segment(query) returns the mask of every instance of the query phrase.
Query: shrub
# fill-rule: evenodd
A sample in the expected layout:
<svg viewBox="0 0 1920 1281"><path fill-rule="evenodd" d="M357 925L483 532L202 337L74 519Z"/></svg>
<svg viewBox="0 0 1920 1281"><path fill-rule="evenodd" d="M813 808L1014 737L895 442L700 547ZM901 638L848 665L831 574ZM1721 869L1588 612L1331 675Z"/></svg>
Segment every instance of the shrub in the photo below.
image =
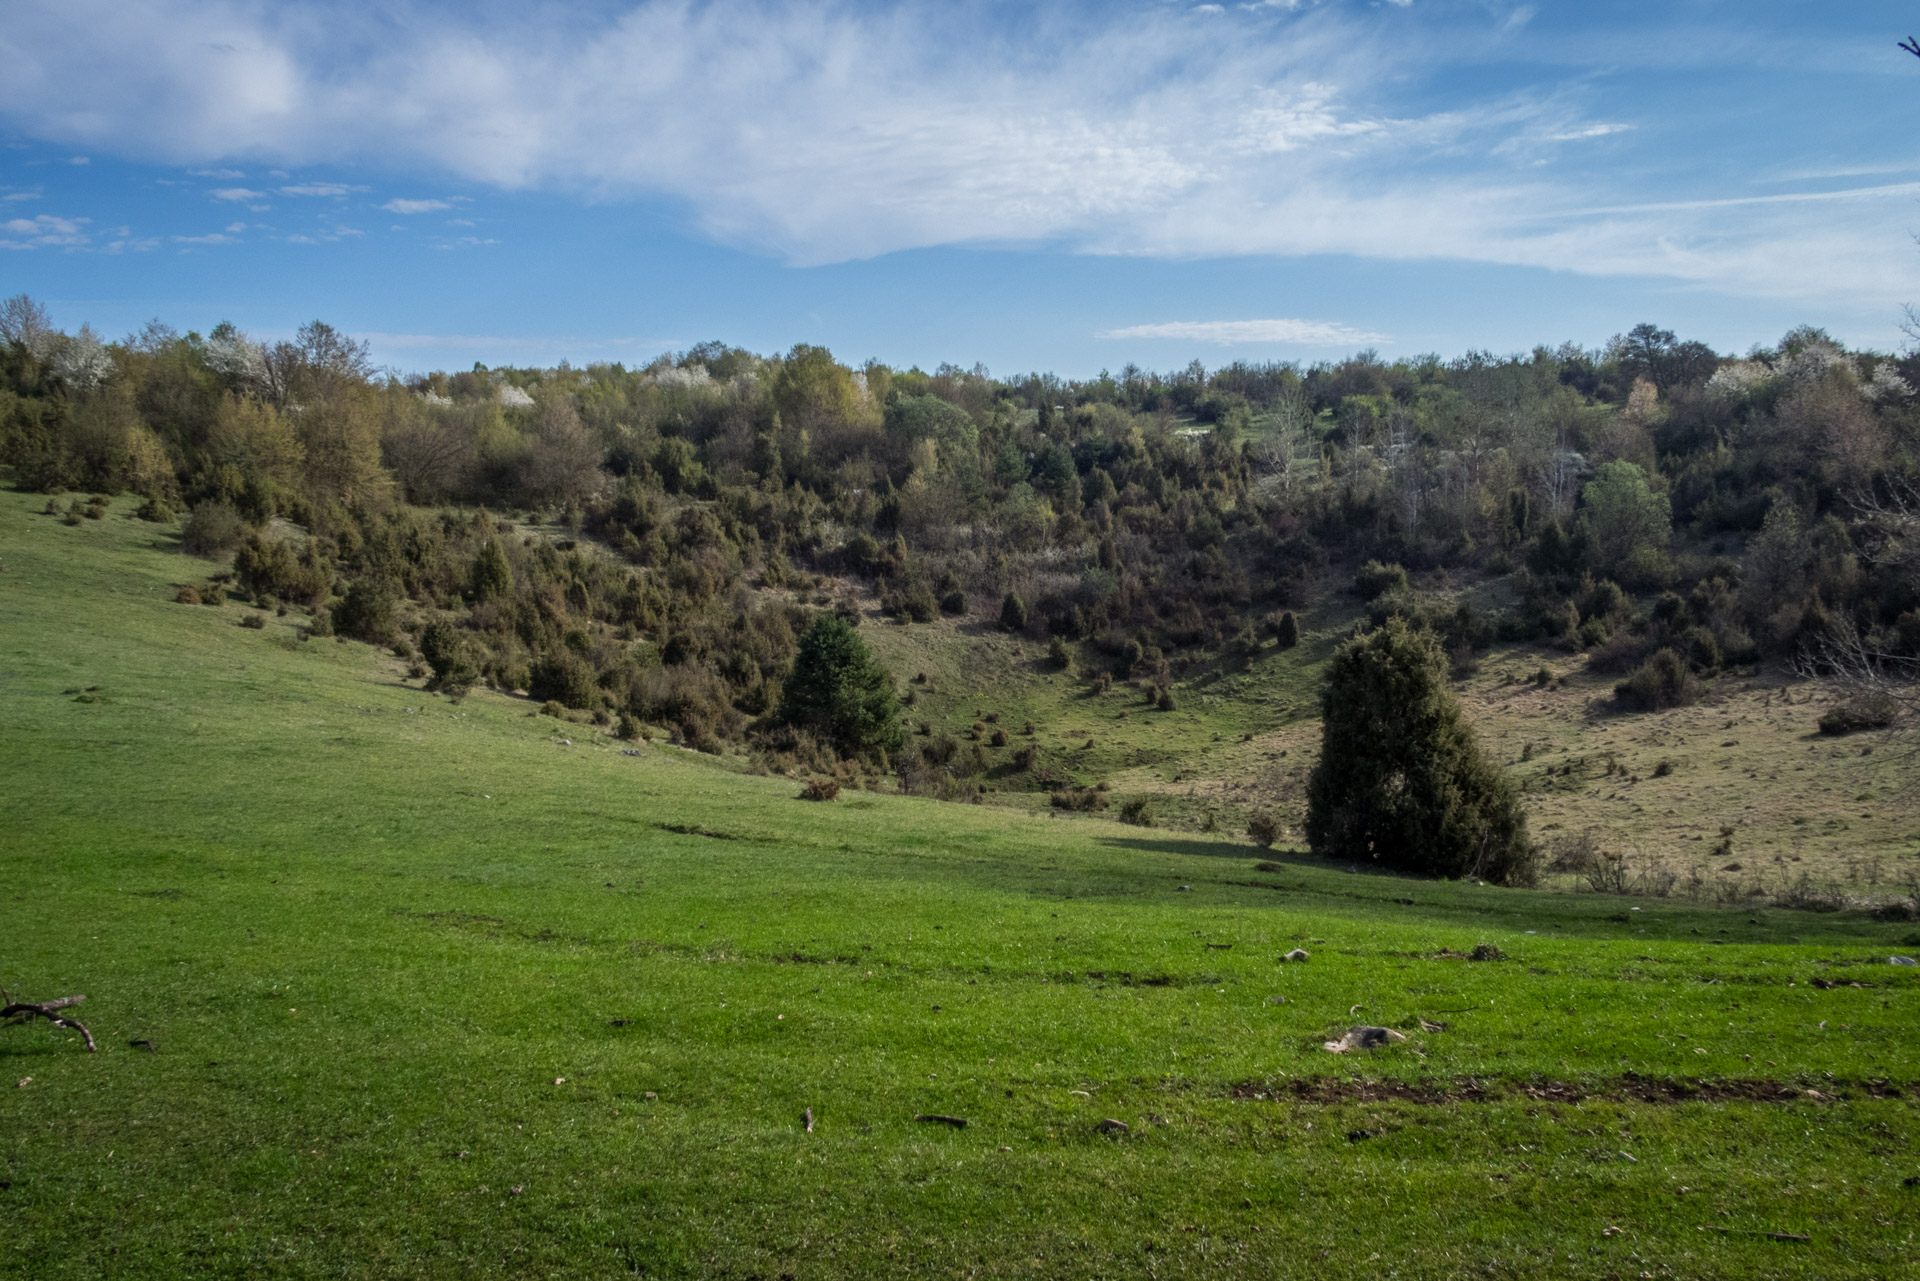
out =
<svg viewBox="0 0 1920 1281"><path fill-rule="evenodd" d="M456 697L465 694L481 675L478 650L461 627L451 621L442 619L429 624L421 634L420 652L433 674L430 687Z"/></svg>
<svg viewBox="0 0 1920 1281"><path fill-rule="evenodd" d="M1028 612L1025 603L1017 593L1010 591L1004 596L999 618L999 625L1003 630L1016 633L1025 630L1028 624Z"/></svg>
<svg viewBox="0 0 1920 1281"><path fill-rule="evenodd" d="M584 660L565 648L552 651L535 663L529 675L528 692L532 698L574 709L587 709L598 703L600 695L593 668Z"/></svg>
<svg viewBox="0 0 1920 1281"><path fill-rule="evenodd" d="M1701 684L1677 653L1669 648L1661 648L1628 678L1615 686L1615 697L1623 706L1644 711L1658 711L1690 705L1701 696Z"/></svg>
<svg viewBox="0 0 1920 1281"><path fill-rule="evenodd" d="M198 589L191 585L182 585L177 590L174 597L176 603L195 605L200 604L200 594Z"/></svg>
<svg viewBox="0 0 1920 1281"><path fill-rule="evenodd" d="M364 575L354 581L347 593L332 609L333 627L340 635L378 644L390 644L395 637L393 611L398 599L398 585L391 579L378 575Z"/></svg>
<svg viewBox="0 0 1920 1281"><path fill-rule="evenodd" d="M206 501L194 506L182 528L181 543L183 550L193 555L214 556L236 547L247 532L247 526L237 510L224 502Z"/></svg>
<svg viewBox="0 0 1920 1281"><path fill-rule="evenodd" d="M1004 729L995 728L990 737L990 745L995 748L1004 748L1010 742Z"/></svg>
<svg viewBox="0 0 1920 1281"><path fill-rule="evenodd" d="M1159 690L1156 702L1157 709L1166 713L1176 709L1176 701L1171 687L1164 687Z"/></svg>
<svg viewBox="0 0 1920 1281"><path fill-rule="evenodd" d="M968 602L964 591L956 588L947 592L940 597L939 604L941 610L945 613L953 615L964 615L968 608Z"/></svg>
<svg viewBox="0 0 1920 1281"><path fill-rule="evenodd" d="M1482 877L1502 884L1528 884L1534 879L1535 856L1511 782L1481 750L1447 681L1445 660L1434 637L1395 618L1384 627L1347 642L1328 665L1322 690L1322 752L1308 783L1307 836L1316 853L1437 875Z"/></svg>
<svg viewBox="0 0 1920 1281"><path fill-rule="evenodd" d="M1291 610L1282 612L1271 620L1269 626L1275 637L1279 648L1288 649L1295 647L1299 641L1299 629L1297 619Z"/></svg>
<svg viewBox="0 0 1920 1281"><path fill-rule="evenodd" d="M1898 714L1898 705L1891 695L1876 690L1852 698L1832 708L1819 718L1818 727L1821 735L1838 736L1862 730L1884 729L1894 724Z"/></svg>
<svg viewBox="0 0 1920 1281"><path fill-rule="evenodd" d="M838 779L825 776L819 776L811 779L805 786L799 795L799 799L812 801L829 802L836 800L841 790L841 784Z"/></svg>
<svg viewBox="0 0 1920 1281"><path fill-rule="evenodd" d="M1155 822L1155 816L1148 797L1133 797L1122 803L1119 815L1121 821L1135 826L1152 827Z"/></svg>
<svg viewBox="0 0 1920 1281"><path fill-rule="evenodd" d="M616 723L616 737L624 741L632 741L640 737L641 729L639 721L629 713L623 713L619 717Z"/></svg>
<svg viewBox="0 0 1920 1281"><path fill-rule="evenodd" d="M540 714L546 716L558 719L566 719L566 707L558 701L547 700L540 709Z"/></svg>
<svg viewBox="0 0 1920 1281"><path fill-rule="evenodd" d="M199 590L200 604L211 606L220 606L226 603L227 595L225 587L218 582L214 582Z"/></svg>
<svg viewBox="0 0 1920 1281"><path fill-rule="evenodd" d="M1408 589L1408 579L1406 571L1402 566L1370 559L1356 574L1354 581L1354 592L1363 599L1372 600L1388 592L1405 593Z"/></svg>
<svg viewBox="0 0 1920 1281"><path fill-rule="evenodd" d="M244 628L259 630L265 628L265 620L263 616L257 613L252 613L244 616L239 620L238 625Z"/></svg>
<svg viewBox="0 0 1920 1281"><path fill-rule="evenodd" d="M1038 749L1036 745L1026 744L1016 751L1012 759L1016 769L1022 772L1027 772L1032 770L1038 758Z"/></svg>
<svg viewBox="0 0 1920 1281"><path fill-rule="evenodd" d="M1073 658L1071 648L1063 637L1054 636L1049 643L1048 656L1049 661L1056 669L1071 673L1073 666Z"/></svg>
<svg viewBox="0 0 1920 1281"><path fill-rule="evenodd" d="M1255 843L1263 848L1271 848L1281 836L1282 828L1279 819L1269 811L1256 811L1249 818L1246 830L1248 835Z"/></svg>
<svg viewBox="0 0 1920 1281"><path fill-rule="evenodd" d="M1105 794L1096 788L1069 787L1053 791L1050 797L1050 804L1053 808L1077 812L1089 812L1104 808L1107 804Z"/></svg>

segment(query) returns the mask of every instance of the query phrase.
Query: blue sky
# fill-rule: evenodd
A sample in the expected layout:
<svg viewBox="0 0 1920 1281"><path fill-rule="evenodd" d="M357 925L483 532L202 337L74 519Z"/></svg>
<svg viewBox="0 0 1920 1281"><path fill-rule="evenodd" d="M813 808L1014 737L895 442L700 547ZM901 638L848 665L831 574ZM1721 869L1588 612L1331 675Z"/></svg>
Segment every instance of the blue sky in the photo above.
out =
<svg viewBox="0 0 1920 1281"><path fill-rule="evenodd" d="M337 3L324 0L13 0L0 40L0 294L31 292L63 323L121 335L153 316L203 331L222 318L271 339L316 316L371 340L378 359L402 369L617 359L633 363L713 337L767 352L814 341L855 362L987 364L996 374L1334 357L1370 345L1388 356L1601 341L1645 319L1736 352L1809 322L1859 346L1898 348L1903 303L1920 302L1920 60L1894 47L1920 20L1909 4L1431 0L1062 4Z"/></svg>

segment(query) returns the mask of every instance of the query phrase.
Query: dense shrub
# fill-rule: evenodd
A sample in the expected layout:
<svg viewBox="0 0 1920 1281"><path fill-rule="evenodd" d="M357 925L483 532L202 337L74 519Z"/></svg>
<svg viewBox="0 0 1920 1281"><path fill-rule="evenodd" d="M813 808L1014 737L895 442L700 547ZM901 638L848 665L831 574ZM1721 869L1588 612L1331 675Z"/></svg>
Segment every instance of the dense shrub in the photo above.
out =
<svg viewBox="0 0 1920 1281"><path fill-rule="evenodd" d="M1297 646L1300 636L1298 623L1293 611L1289 610L1272 617L1269 626L1279 648L1288 649Z"/></svg>
<svg viewBox="0 0 1920 1281"><path fill-rule="evenodd" d="M1373 600L1387 593L1406 593L1409 587L1407 572L1402 566L1370 559L1356 574L1354 581L1354 593L1364 600Z"/></svg>
<svg viewBox="0 0 1920 1281"><path fill-rule="evenodd" d="M1657 651L1628 678L1614 686L1615 697L1624 706L1639 711L1658 711L1690 705L1701 696L1701 684L1684 661L1672 648L1663 648Z"/></svg>
<svg viewBox="0 0 1920 1281"><path fill-rule="evenodd" d="M182 528L181 543L183 551L200 556L216 556L236 547L245 535L248 527L238 511L224 502L206 501L194 506Z"/></svg>
<svg viewBox="0 0 1920 1281"><path fill-rule="evenodd" d="M399 593L397 582L383 576L369 575L355 580L344 597L331 608L333 629L340 635L377 644L390 644L395 637L394 612Z"/></svg>
<svg viewBox="0 0 1920 1281"><path fill-rule="evenodd" d="M456 697L467 692L480 677L480 656L465 630L454 622L442 619L429 624L420 636L420 653L432 672L431 688Z"/></svg>
<svg viewBox="0 0 1920 1281"><path fill-rule="evenodd" d="M1246 830L1249 837L1262 848L1271 848L1279 838L1282 832L1282 826L1278 818L1269 811L1261 810L1250 815Z"/></svg>
<svg viewBox="0 0 1920 1281"><path fill-rule="evenodd" d="M1321 699L1323 723L1321 757L1308 782L1307 836L1316 854L1443 876L1473 876L1511 885L1534 880L1534 853L1517 799L1505 775L1481 751L1448 684L1445 659L1432 635L1396 619L1343 645L1326 670Z"/></svg>
<svg viewBox="0 0 1920 1281"><path fill-rule="evenodd" d="M999 625L1003 630L1016 633L1024 630L1028 623L1028 613L1026 604L1016 592L1009 592L1004 596L999 618Z"/></svg>
<svg viewBox="0 0 1920 1281"><path fill-rule="evenodd" d="M557 648L549 651L532 666L529 674L528 693L532 698L545 702L555 702L569 709L582 710L597 706L602 699L593 667L577 654L566 648Z"/></svg>
<svg viewBox="0 0 1920 1281"><path fill-rule="evenodd" d="M1121 821L1135 826L1152 827L1155 822L1155 815L1148 797L1133 797L1123 802L1120 808L1119 817Z"/></svg>
<svg viewBox="0 0 1920 1281"><path fill-rule="evenodd" d="M1821 735L1837 736L1863 730L1884 729L1894 724L1898 717L1899 708L1896 700L1889 694L1874 691L1852 697L1824 713L1817 722Z"/></svg>

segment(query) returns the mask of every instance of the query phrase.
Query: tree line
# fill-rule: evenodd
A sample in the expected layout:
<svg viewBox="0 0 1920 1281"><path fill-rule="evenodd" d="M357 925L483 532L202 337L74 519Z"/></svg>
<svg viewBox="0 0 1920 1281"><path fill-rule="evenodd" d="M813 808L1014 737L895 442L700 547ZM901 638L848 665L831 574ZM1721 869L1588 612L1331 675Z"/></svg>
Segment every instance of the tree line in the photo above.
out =
<svg viewBox="0 0 1920 1281"><path fill-rule="evenodd" d="M1430 636L1459 672L1495 639L1542 641L1591 652L1630 707L1671 706L1726 666L1803 659L1836 634L1894 662L1920 656L1919 360L1847 347L1812 328L1736 357L1643 324L1602 347L1388 360L1371 351L1315 365L1245 362L1156 373L1131 366L1090 379L848 364L812 344L771 356L711 342L649 362L401 374L375 369L366 346L316 320L287 341L260 344L224 322L202 335L155 322L117 342L60 330L24 295L0 304L0 458L25 490L142 494L155 518L184 514L189 548L235 555L236 589L310 609L318 625L410 652L449 690L484 682L710 749L751 741L792 761L913 756L895 742L834 742L778 713L799 638L831 601L829 577L859 578L905 626L960 615L1054 642L1054 659L1095 679L1137 679L1164 696L1183 666L1257 648L1332 584L1356 594L1377 626L1397 617ZM1437 584L1505 578L1512 606L1484 614L1443 604ZM952 752L930 772L948 779L980 764ZM531 538L518 519L562 525L562 537Z"/></svg>

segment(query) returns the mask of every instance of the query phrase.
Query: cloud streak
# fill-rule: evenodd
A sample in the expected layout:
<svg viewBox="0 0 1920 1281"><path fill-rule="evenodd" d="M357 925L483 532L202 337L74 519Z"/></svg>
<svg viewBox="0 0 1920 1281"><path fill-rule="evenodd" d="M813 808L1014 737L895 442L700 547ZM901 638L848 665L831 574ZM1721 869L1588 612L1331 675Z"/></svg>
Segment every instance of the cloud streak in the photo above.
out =
<svg viewBox="0 0 1920 1281"><path fill-rule="evenodd" d="M596 201L666 198L712 239L813 265L938 245L1045 245L1077 252L1168 257L1333 254L1392 260L1441 259L1672 279L1741 294L1886 296L1888 236L1903 245L1905 212L1891 193L1845 201L1787 194L1765 206L1734 192L1658 202L1655 189L1620 189L1623 170L1567 161L1645 134L1631 119L1592 119L1576 91L1506 92L1411 108L1402 84L1422 73L1433 46L1407 39L1424 8L1283 7L1202 14L1154 3L1129 10L1042 8L998 28L970 7L909 3L860 8L827 0L719 6L671 0L516 17L498 5L444 10L417 3L371 9L327 0L154 0L132 8L109 0L19 0L0 34L0 121L37 139L203 168L365 163L517 190L553 190ZM343 184L290 183L282 196L347 196ZM447 202L396 198L381 207L399 215L438 211ZM259 202L269 191L217 188L215 199ZM1490 18L1479 44L1520 36Z"/></svg>
<svg viewBox="0 0 1920 1281"><path fill-rule="evenodd" d="M1358 330L1339 323L1284 318L1222 321L1183 321L1143 324L1099 332L1097 338L1112 340L1173 340L1225 345L1261 344L1338 347L1391 341L1385 335Z"/></svg>

